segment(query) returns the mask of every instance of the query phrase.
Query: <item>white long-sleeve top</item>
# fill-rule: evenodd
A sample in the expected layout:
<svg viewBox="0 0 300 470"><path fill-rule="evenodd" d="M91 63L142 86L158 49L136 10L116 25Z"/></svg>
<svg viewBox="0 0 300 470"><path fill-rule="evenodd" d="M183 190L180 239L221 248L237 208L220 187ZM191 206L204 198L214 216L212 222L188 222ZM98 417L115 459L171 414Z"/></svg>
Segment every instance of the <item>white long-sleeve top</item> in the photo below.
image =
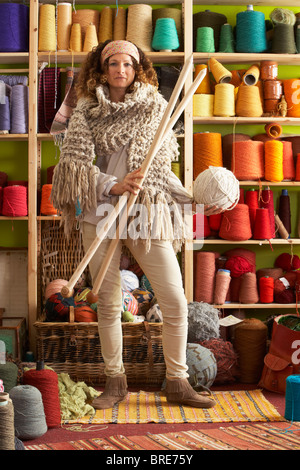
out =
<svg viewBox="0 0 300 470"><path fill-rule="evenodd" d="M98 177L97 190L97 200L99 204L104 203L108 203L115 204L117 200L118 196L111 196L109 193L113 185L122 181L128 172L127 165L127 145L126 145L108 157L104 156L98 157L96 164L100 168L100 173ZM182 184L178 177L172 172L169 179L169 190L174 199L180 204L187 204L192 202L192 198ZM83 220L92 224L97 225L101 217L96 215L97 209L93 209L84 215Z"/></svg>

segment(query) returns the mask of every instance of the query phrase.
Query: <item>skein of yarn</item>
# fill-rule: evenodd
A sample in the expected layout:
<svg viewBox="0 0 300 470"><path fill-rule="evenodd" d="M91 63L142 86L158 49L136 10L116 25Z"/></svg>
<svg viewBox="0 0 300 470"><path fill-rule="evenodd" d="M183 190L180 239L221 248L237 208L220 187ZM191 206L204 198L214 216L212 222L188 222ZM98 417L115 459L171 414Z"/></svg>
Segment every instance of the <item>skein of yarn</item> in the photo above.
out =
<svg viewBox="0 0 300 470"><path fill-rule="evenodd" d="M267 209L263 208L258 208L256 211L255 223L253 237L256 240L270 240L273 236L272 229L271 231L269 212Z"/></svg>
<svg viewBox="0 0 300 470"><path fill-rule="evenodd" d="M207 252L201 251L194 253L195 268L194 273L195 282L194 285L194 298L196 302L205 302L209 304L213 303L214 286L215 276L215 255L211 252Z"/></svg>
<svg viewBox="0 0 300 470"><path fill-rule="evenodd" d="M288 141L282 141L283 147L283 180L286 181L290 181L295 180L296 174L296 170L293 155L292 143Z"/></svg>
<svg viewBox="0 0 300 470"><path fill-rule="evenodd" d="M23 379L24 385L30 385L36 388L40 391L42 398L46 419L47 427L51 428L60 426L61 421L60 404L58 384L58 377L56 373L52 370L48 369L43 369L39 370L29 370L24 372Z"/></svg>
<svg viewBox="0 0 300 470"><path fill-rule="evenodd" d="M5 392L9 393L11 389L17 385L18 377L18 367L15 363L8 361L4 364L0 364L0 378L3 382Z"/></svg>
<svg viewBox="0 0 300 470"><path fill-rule="evenodd" d="M196 180L197 176L205 170L212 166L218 167L222 167L222 139L220 133L205 132L201 133L193 133L193 153L194 157L193 162L193 166L194 180Z"/></svg>
<svg viewBox="0 0 300 470"><path fill-rule="evenodd" d="M211 93L211 89L209 75L208 70L207 72L199 86L195 92L195 94L209 94ZM200 72L201 70L206 69L207 71L208 67L206 64L197 64L196 66L195 64L194 80Z"/></svg>
<svg viewBox="0 0 300 470"><path fill-rule="evenodd" d="M249 272L242 275L241 282L239 294L239 301L243 304L256 304L259 300L259 298L257 286L257 281L256 274Z"/></svg>
<svg viewBox="0 0 300 470"><path fill-rule="evenodd" d="M291 217L290 200L288 192L288 191L289 190L283 189L279 199L279 208L278 213L279 217L285 228L289 235L290 233L291 235Z"/></svg>
<svg viewBox="0 0 300 470"><path fill-rule="evenodd" d="M272 303L274 300L274 288L275 282L273 278L271 277L261 277L259 280L259 294L260 302L263 303Z"/></svg>
<svg viewBox="0 0 300 470"><path fill-rule="evenodd" d="M249 240L252 235L251 228L249 211L249 207L245 204L237 204L232 210L224 212L221 223L219 234L220 237L226 240L238 241Z"/></svg>
<svg viewBox="0 0 300 470"><path fill-rule="evenodd" d="M234 338L233 342L235 350L238 355L238 363L240 371L240 381L243 383L258 383L261 376L266 352L267 332L267 326L258 319L252 318L250 319L245 319L234 328Z"/></svg>
<svg viewBox="0 0 300 470"><path fill-rule="evenodd" d="M8 451L15 450L15 441L14 418L14 409L13 404L10 398L1 401L0 406L0 451Z"/></svg>
<svg viewBox="0 0 300 470"><path fill-rule="evenodd" d="M259 204L262 209L263 208L268 209L270 222L270 226L272 237L270 238L274 238L276 233L275 220L274 199L273 191L272 191L268 188L263 190L262 189Z"/></svg>
<svg viewBox="0 0 300 470"><path fill-rule="evenodd" d="M259 207L258 202L258 191L257 191L253 189L246 192L246 204L247 204L249 208L249 212L251 227L252 233L254 233L255 221L256 215L256 211Z"/></svg>
<svg viewBox="0 0 300 470"><path fill-rule="evenodd" d="M10 397L13 403L14 409L14 417L15 433L17 438L26 440L35 439L41 436L47 432L47 427L42 397L40 391L35 387L28 385L20 385L13 388L10 392Z"/></svg>
<svg viewBox="0 0 300 470"><path fill-rule="evenodd" d="M264 143L265 153L265 178L267 181L278 182L283 181L283 144L281 141L273 140L269 140Z"/></svg>
<svg viewBox="0 0 300 470"><path fill-rule="evenodd" d="M39 8L39 24L38 47L38 51L56 51L56 22L55 5L47 4L41 4Z"/></svg>
<svg viewBox="0 0 300 470"><path fill-rule="evenodd" d="M267 50L266 28L265 21L265 17L264 13L258 11L254 11L252 6L248 4L248 8L246 11L240 12L236 15L236 52L257 53L263 52Z"/></svg>
<svg viewBox="0 0 300 470"><path fill-rule="evenodd" d="M152 9L151 5L141 4L134 5L130 5L128 8L127 25L126 40L132 42L144 51L151 51L152 29Z"/></svg>
<svg viewBox="0 0 300 470"><path fill-rule="evenodd" d="M259 117L263 115L263 110L260 95L260 91L258 87L254 85L255 86L248 86L243 84L239 87L238 91L236 103L236 115L243 117Z"/></svg>
<svg viewBox="0 0 300 470"><path fill-rule="evenodd" d="M219 269L216 274L216 278L214 294L214 303L217 305L221 305L225 303L226 299L229 289L231 279L230 275L230 271L225 269Z"/></svg>
<svg viewBox="0 0 300 470"><path fill-rule="evenodd" d="M20 185L14 185L12 186L6 186L3 190L3 199L2 214L9 217L9 216L16 217L27 216L28 212L27 205L27 187Z"/></svg>
<svg viewBox="0 0 300 470"><path fill-rule="evenodd" d="M230 117L235 115L235 102L234 89L234 85L227 83L219 83L215 86L214 103L214 110L213 112L214 116Z"/></svg>
<svg viewBox="0 0 300 470"><path fill-rule="evenodd" d="M232 171L235 175L238 180L258 180L264 177L264 146L263 142L257 141L248 140L244 141L233 142Z"/></svg>
<svg viewBox="0 0 300 470"><path fill-rule="evenodd" d="M223 162L223 166L230 170L232 169L233 145L233 142L251 140L251 138L249 135L240 133L233 133L231 134L227 134L223 136L222 137L222 150Z"/></svg>

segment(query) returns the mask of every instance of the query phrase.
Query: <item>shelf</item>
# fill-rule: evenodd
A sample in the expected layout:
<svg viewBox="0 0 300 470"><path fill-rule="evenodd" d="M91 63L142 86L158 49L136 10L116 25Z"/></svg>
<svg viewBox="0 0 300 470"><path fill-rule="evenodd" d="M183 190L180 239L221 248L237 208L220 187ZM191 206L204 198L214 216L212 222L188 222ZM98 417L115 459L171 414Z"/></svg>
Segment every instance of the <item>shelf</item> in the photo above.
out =
<svg viewBox="0 0 300 470"><path fill-rule="evenodd" d="M281 65L300 65L300 54L283 54L261 53L222 53L218 52L214 53L209 53L193 52L194 63L202 63L207 62L209 58L214 58L219 61L223 64L227 63L228 64L256 63L261 61L268 60L274 61Z"/></svg>
<svg viewBox="0 0 300 470"><path fill-rule="evenodd" d="M296 187L294 188L300 187L300 181L284 181L278 182L260 181L239 181L240 186L260 186L285 187L287 186L292 187Z"/></svg>
<svg viewBox="0 0 300 470"><path fill-rule="evenodd" d="M12 52L14 53L8 52L1 52L0 55L0 64L18 64L29 63L29 54L28 52L20 53ZM16 73L19 69L15 69ZM1 70L0 68L0 72L1 74Z"/></svg>
<svg viewBox="0 0 300 470"><path fill-rule="evenodd" d="M61 216L54 215L50 215L48 216L37 216L37 220L42 221L51 220L49 221L53 220L54 221L61 220Z"/></svg>
<svg viewBox="0 0 300 470"><path fill-rule="evenodd" d="M202 125L203 124L223 125L230 124L237 124L235 125L244 124L250 125L261 124L265 124L269 123L276 122L283 125L287 125L300 126L300 118L286 117L275 116L269 117L241 117L237 116L229 117L216 116L210 117L199 117L193 116L193 123L194 125L198 124Z"/></svg>
<svg viewBox="0 0 300 470"><path fill-rule="evenodd" d="M5 140L12 141L27 141L28 139L28 134L0 134L0 140L3 141L7 141Z"/></svg>
<svg viewBox="0 0 300 470"><path fill-rule="evenodd" d="M285 309L289 308L294 309L296 308L296 304L276 304L278 303L264 304L260 303L254 304L231 303L230 303L225 303L227 304L217 305L213 304L213 307L219 309L252 309L256 308L265 309L270 309L272 308L277 309L282 308L280 309Z"/></svg>
<svg viewBox="0 0 300 470"><path fill-rule="evenodd" d="M295 238L294 239L290 239L286 240L284 239L280 239L260 240L254 240L252 239L244 241L237 241L221 239L204 239L192 240L195 245L199 244L208 245L210 244L217 245L232 244L237 245L235 244L242 245L271 245L300 245L300 240L299 238Z"/></svg>
<svg viewBox="0 0 300 470"><path fill-rule="evenodd" d="M5 221L9 220L16 221L24 220L28 221L28 216L14 217L0 216L0 220L7 220Z"/></svg>
<svg viewBox="0 0 300 470"><path fill-rule="evenodd" d="M88 53L84 52L76 52L72 54L71 52L38 52L38 58L39 62L49 62L49 60L53 62L57 62L59 64L81 64L85 59ZM173 63L184 63L184 52L146 52L146 54L154 64Z"/></svg>

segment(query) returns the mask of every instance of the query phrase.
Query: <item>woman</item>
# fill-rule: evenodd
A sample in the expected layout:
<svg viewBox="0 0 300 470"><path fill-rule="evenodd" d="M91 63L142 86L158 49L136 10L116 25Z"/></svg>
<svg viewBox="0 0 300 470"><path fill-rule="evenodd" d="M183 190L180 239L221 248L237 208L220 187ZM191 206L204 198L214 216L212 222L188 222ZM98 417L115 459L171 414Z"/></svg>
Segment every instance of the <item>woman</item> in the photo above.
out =
<svg viewBox="0 0 300 470"><path fill-rule="evenodd" d="M99 334L107 379L104 392L92 403L95 408L110 408L127 396L127 383L122 358L122 330L121 323L122 301L121 281L119 268L122 245L127 247L146 275L154 291L163 315L163 348L166 367L166 395L168 402L199 407L211 407L215 403L210 397L195 392L188 382L186 359L188 309L176 254L185 239L185 225L177 203L192 203L191 198L171 170L171 162L178 157L178 145L173 131L169 133L157 154L145 178L140 168L146 156L167 105L159 92L155 70L149 60L139 48L127 41L106 41L89 54L78 79L77 86L78 104L71 117L58 164L54 171L52 195L54 207L62 211L66 233L70 232L76 217L81 221L84 249L88 248L95 238L97 227L109 205L115 205L119 197L126 191L135 194L139 191L136 203L145 210L146 223L139 223L139 230L131 231L128 224L127 236L120 240L99 292L98 311ZM111 240L107 237L101 244L89 265L91 276L95 280Z"/></svg>

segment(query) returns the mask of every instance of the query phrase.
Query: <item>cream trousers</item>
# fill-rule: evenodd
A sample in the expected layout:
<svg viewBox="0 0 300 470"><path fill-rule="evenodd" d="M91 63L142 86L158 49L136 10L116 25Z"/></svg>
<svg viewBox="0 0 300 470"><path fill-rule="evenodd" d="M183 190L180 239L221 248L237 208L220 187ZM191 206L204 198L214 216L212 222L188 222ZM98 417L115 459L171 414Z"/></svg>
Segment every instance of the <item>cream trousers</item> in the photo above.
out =
<svg viewBox="0 0 300 470"><path fill-rule="evenodd" d="M187 332L187 319L188 313L187 302L184 292L180 268L171 243L164 241L152 240L150 252L146 253L142 242L133 243L132 239L128 238L119 242L99 292L98 311L98 324L102 355L105 363L105 375L114 376L124 372L122 356L123 339L121 323L122 305L121 276L119 268L123 242L130 251L147 277L154 291L163 316L162 343L166 368L166 377L171 378L188 378L186 360ZM89 269L93 280L97 275L111 240L105 238L90 262ZM96 226L83 221L82 228L84 250L86 251L96 237Z"/></svg>

